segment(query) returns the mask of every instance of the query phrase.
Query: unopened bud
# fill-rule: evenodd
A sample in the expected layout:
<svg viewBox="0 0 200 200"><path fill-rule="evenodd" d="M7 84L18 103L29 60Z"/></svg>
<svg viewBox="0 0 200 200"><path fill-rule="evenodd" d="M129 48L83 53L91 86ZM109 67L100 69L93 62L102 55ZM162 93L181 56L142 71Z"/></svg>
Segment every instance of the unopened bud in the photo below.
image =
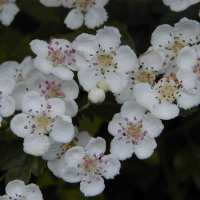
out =
<svg viewBox="0 0 200 200"><path fill-rule="evenodd" d="M106 93L108 91L109 87L108 83L106 81L102 80L103 81L98 82L96 86L97 87L104 90Z"/></svg>
<svg viewBox="0 0 200 200"><path fill-rule="evenodd" d="M96 104L101 104L105 99L105 94L104 90L96 87L92 89L88 94L88 98L91 103Z"/></svg>

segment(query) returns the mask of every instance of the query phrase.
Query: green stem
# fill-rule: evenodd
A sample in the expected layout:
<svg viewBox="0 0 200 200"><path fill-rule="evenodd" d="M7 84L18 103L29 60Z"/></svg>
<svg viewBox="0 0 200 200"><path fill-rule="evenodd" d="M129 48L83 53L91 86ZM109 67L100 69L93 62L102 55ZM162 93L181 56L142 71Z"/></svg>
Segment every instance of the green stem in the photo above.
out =
<svg viewBox="0 0 200 200"><path fill-rule="evenodd" d="M0 182L5 178L6 174L6 173L0 178Z"/></svg>
<svg viewBox="0 0 200 200"><path fill-rule="evenodd" d="M88 103L78 110L78 112L80 112L88 108L90 104L90 102L88 102Z"/></svg>

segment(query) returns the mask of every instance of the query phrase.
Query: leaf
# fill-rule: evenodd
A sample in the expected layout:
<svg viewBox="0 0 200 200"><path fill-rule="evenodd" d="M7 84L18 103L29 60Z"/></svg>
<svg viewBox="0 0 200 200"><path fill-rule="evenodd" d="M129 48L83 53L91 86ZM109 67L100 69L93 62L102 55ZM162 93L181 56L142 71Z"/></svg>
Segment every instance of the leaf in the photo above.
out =
<svg viewBox="0 0 200 200"><path fill-rule="evenodd" d="M8 170L6 174L6 176L5 180L6 184L11 181L17 179L19 179L23 181L27 184L29 181L32 173L36 176L37 176L41 175L46 165L46 161L45 161L40 157L35 157L31 155L24 153L23 148L23 139L19 138L16 139L11 141L5 142L0 141L0 170Z"/></svg>

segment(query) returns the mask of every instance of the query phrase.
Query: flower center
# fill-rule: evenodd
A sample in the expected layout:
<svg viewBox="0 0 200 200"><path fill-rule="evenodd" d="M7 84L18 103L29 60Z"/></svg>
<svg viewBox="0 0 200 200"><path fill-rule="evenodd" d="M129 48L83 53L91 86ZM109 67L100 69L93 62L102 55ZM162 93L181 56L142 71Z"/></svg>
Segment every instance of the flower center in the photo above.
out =
<svg viewBox="0 0 200 200"><path fill-rule="evenodd" d="M52 120L47 117L45 111L44 114L40 116L34 118L36 119L34 120L35 122L35 126L36 124L37 129L46 129L46 127L48 127Z"/></svg>
<svg viewBox="0 0 200 200"><path fill-rule="evenodd" d="M8 0L0 0L0 6L4 4L8 3Z"/></svg>
<svg viewBox="0 0 200 200"><path fill-rule="evenodd" d="M193 71L193 73L195 73L199 81L200 81L200 57L197 58L197 64L193 66L195 67L192 67Z"/></svg>
<svg viewBox="0 0 200 200"><path fill-rule="evenodd" d="M95 4L96 3L92 0L76 0L76 2L77 3L73 4L80 8L83 13L85 14L87 12L87 8Z"/></svg>
<svg viewBox="0 0 200 200"><path fill-rule="evenodd" d="M174 56L177 57L179 53L179 51L186 45L184 45L180 42L176 40L175 40L174 44L172 46L172 51Z"/></svg>
<svg viewBox="0 0 200 200"><path fill-rule="evenodd" d="M21 74L19 74L19 76L15 79L16 83L20 82L24 82L25 81Z"/></svg>

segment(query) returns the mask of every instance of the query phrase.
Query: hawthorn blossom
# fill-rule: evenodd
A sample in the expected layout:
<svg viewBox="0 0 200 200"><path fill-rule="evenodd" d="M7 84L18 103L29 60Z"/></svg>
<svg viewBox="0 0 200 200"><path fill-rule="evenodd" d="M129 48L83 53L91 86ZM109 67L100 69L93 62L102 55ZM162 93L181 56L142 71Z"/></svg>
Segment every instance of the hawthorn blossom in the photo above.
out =
<svg viewBox="0 0 200 200"><path fill-rule="evenodd" d="M78 70L74 67L74 63L77 61L74 59L74 54L69 41L64 39L52 39L49 43L49 45L47 42L40 40L36 39L30 42L31 49L37 56L35 59L34 63L37 68L43 72L43 73L48 74L52 73L58 77L63 80L72 80L74 75L72 71L70 70Z"/></svg>
<svg viewBox="0 0 200 200"><path fill-rule="evenodd" d="M14 16L19 12L19 8L16 6L15 1L16 0L0 0L0 21L2 21L2 24L6 26L9 26L14 19Z"/></svg>
<svg viewBox="0 0 200 200"><path fill-rule="evenodd" d="M182 18L178 23L176 23L174 27L171 26L166 24L158 26L152 34L151 41L152 47L149 48L152 49L156 49L161 51L165 54L166 60L164 64L165 68L165 69L169 71L168 75L172 72L176 73L178 69L177 70L176 65L177 65L176 61L178 56L181 49L187 46L191 46L196 44L200 39L200 26L198 22L193 20L190 20L186 18ZM173 68L175 68L175 72Z"/></svg>
<svg viewBox="0 0 200 200"><path fill-rule="evenodd" d="M170 9L173 11L179 12L184 10L188 8L190 6L199 2L200 2L200 0L163 0L163 2L166 6L170 6Z"/></svg>
<svg viewBox="0 0 200 200"><path fill-rule="evenodd" d="M120 113L115 114L111 122L109 123L108 128L109 133L115 136L111 143L111 147L110 152L114 155L120 160L124 160L131 157L134 152L139 159L145 159L149 157L153 154L154 150L157 146L154 138L158 136L162 131L164 127L160 119L156 118L150 113L145 114L146 110L144 107L140 106L137 102L133 101L129 101L124 103L121 109Z"/></svg>
<svg viewBox="0 0 200 200"><path fill-rule="evenodd" d="M132 71L128 72L128 77L129 75L127 86L119 93L115 93L116 101L119 103L124 103L127 101L131 101L135 100L134 92L134 88L136 84L141 83L148 83L152 86L155 84L156 76L162 73L163 65L164 61L165 63L165 58L164 53L161 52L157 50L152 50L150 51L145 52L147 53L142 54L139 56L138 63L132 67Z"/></svg>
<svg viewBox="0 0 200 200"><path fill-rule="evenodd" d="M73 8L69 13L67 17L65 18L64 22L67 26L68 28L72 29L76 29L80 27L83 23L89 28L94 29L94 28L99 26L104 23L107 19L108 18L106 10L105 11L104 7L108 2L110 0L61 0L63 1L63 5L64 7Z"/></svg>
<svg viewBox="0 0 200 200"><path fill-rule="evenodd" d="M80 189L84 194L86 196L94 196L99 194L103 191L105 187L104 182L102 176L108 179L112 179L115 175L119 174L120 164L119 160L115 156L111 154L107 155L103 155L106 149L106 144L103 138L98 137L96 138L91 138L89 142L85 148L78 146L72 148L68 150L65 156L65 161L67 165L61 172L62 178L66 181L71 183L75 183L81 181L80 185Z"/></svg>
<svg viewBox="0 0 200 200"><path fill-rule="evenodd" d="M43 159L48 160L47 164L48 168L52 171L55 176L60 177L61 177L61 171L66 165L64 158L67 151L73 147L78 146L80 146L85 147L88 143L91 138L91 137L88 132L84 131L82 132L78 132L78 130L75 126L75 132L73 140L69 143L61 143L57 142L53 143L47 152L43 155Z"/></svg>
<svg viewBox="0 0 200 200"><path fill-rule="evenodd" d="M76 62L76 66L79 70L78 73L79 83L83 86L84 90L88 91L94 88L98 82L102 81L102 80L107 82L109 86L109 90L114 93L120 92L124 89L128 82L128 76L126 73L132 70L133 65L137 64L137 58L135 54L132 49L128 46L120 46L120 38L121 36L117 28L111 27L105 27L103 29L98 30L96 36L84 33L78 36L72 44L72 48L76 50L75 55Z"/></svg>
<svg viewBox="0 0 200 200"><path fill-rule="evenodd" d="M15 85L15 81L11 78L7 76L3 76L5 77L0 77L0 116L5 117L7 117L13 114L15 110L15 103L14 99L10 96L13 90Z"/></svg>
<svg viewBox="0 0 200 200"><path fill-rule="evenodd" d="M11 122L10 126L13 133L20 137L24 138L24 151L29 154L37 156L43 155L49 148L51 143L50 138L52 141L59 142L69 143L73 139L74 135L74 129L70 117L65 115L65 111L66 107L64 102L60 99L56 98L45 100L45 97L40 97L39 93L35 92L36 91L32 91L25 95L22 101L22 113L14 116Z"/></svg>
<svg viewBox="0 0 200 200"><path fill-rule="evenodd" d="M73 117L77 114L78 110L78 106L76 102L73 100L76 99L78 97L79 89L78 84L73 80L63 80L59 78L53 74L47 74L49 75L44 75L44 80L36 82L35 83L33 88L40 93L41 96L45 96L46 99L54 98L58 98L62 99L65 103L66 107L66 110L65 115L72 117Z"/></svg>
<svg viewBox="0 0 200 200"><path fill-rule="evenodd" d="M5 62L0 65L0 77L8 76L10 77L16 82L15 87L11 95L12 97L15 101L15 109L17 110L21 110L21 103L23 96L29 92L27 91L33 90L33 86L36 82L44 79L44 76L42 72L37 69L34 65L34 58L33 60L30 56L26 56L20 65L18 62L14 61L9 61Z"/></svg>
<svg viewBox="0 0 200 200"><path fill-rule="evenodd" d="M42 4L49 7L58 7L62 5L62 0L39 0L41 4Z"/></svg>
<svg viewBox="0 0 200 200"><path fill-rule="evenodd" d="M14 180L10 182L9 182L6 187L5 189L6 193L6 195L0 196L0 200L9 200L7 199L14 200L43 200L43 197L41 192L38 186L34 184L25 185L25 183L23 181L19 180Z"/></svg>
<svg viewBox="0 0 200 200"><path fill-rule="evenodd" d="M167 120L175 117L178 116L179 112L179 107L184 109L188 109L192 107L197 105L198 99L198 94L197 96L193 93L192 93L185 89L182 85L182 80L184 79L185 75L184 73L181 73L176 76L176 74L172 73L171 72L170 76L164 75L164 77L159 80L157 84L155 84L153 88L147 83L141 83L136 85L135 88L134 94L136 98L136 101L142 106L146 107L152 114L158 118ZM195 88L196 92L198 91Z"/></svg>

